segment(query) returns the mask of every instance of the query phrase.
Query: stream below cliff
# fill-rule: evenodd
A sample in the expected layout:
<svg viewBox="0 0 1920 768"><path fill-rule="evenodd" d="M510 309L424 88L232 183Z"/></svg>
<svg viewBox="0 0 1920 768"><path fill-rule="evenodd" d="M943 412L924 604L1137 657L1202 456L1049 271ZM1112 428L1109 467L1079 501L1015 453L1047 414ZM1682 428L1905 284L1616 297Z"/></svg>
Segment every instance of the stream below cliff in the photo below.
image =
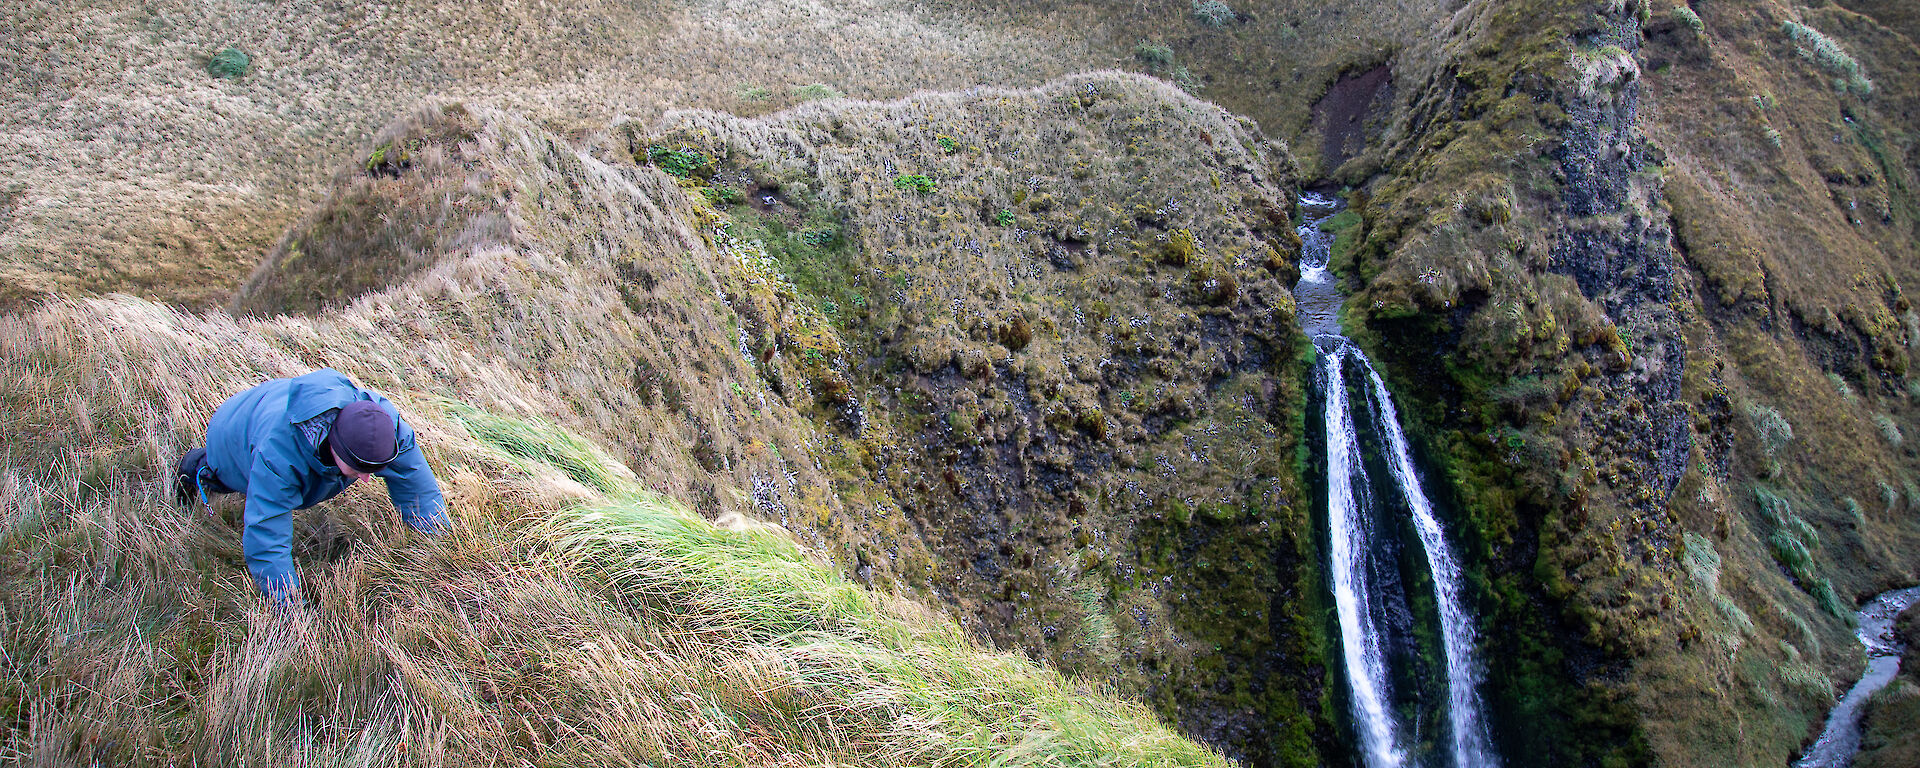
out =
<svg viewBox="0 0 1920 768"><path fill-rule="evenodd" d="M1920 600L1920 585L1886 592L1877 596L1858 611L1856 635L1865 648L1867 664L1862 676L1834 708L1820 737L1794 765L1794 768L1844 768L1851 764L1860 746L1862 709L1867 701L1896 676L1904 648L1893 631L1894 618Z"/></svg>
<svg viewBox="0 0 1920 768"><path fill-rule="evenodd" d="M1464 768L1497 766L1478 690L1481 677L1474 622L1462 598L1462 571L1424 489L1392 399L1383 380L1363 351L1340 333L1338 317L1343 296L1328 266L1333 238L1320 227L1342 208L1338 201L1310 194L1303 196L1301 280L1294 290L1298 314L1318 353L1323 406L1330 571L1350 713L1367 768L1413 765L1447 765ZM1353 376L1358 395L1349 395L1349 375ZM1429 732L1443 728L1446 735L1437 739ZM1436 649L1441 669L1432 669Z"/></svg>

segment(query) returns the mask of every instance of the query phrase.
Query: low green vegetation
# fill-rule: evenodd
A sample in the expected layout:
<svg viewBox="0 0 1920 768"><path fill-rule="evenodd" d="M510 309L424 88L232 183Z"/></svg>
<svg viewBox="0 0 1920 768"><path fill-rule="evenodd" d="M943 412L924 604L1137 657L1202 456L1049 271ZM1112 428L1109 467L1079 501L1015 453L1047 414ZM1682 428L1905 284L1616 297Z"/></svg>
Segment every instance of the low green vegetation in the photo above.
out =
<svg viewBox="0 0 1920 768"><path fill-rule="evenodd" d="M1192 0L1192 16L1203 25L1214 28L1224 27L1237 21L1238 16L1232 8L1220 0Z"/></svg>
<svg viewBox="0 0 1920 768"><path fill-rule="evenodd" d="M211 56L206 66L206 71L216 79L238 80L249 72L251 60L247 54L237 48L227 46Z"/></svg>
<svg viewBox="0 0 1920 768"><path fill-rule="evenodd" d="M1672 11L1673 17L1691 30L1697 34L1703 33L1705 29L1704 23L1691 7L1683 3L1676 4Z"/></svg>
<svg viewBox="0 0 1920 768"><path fill-rule="evenodd" d="M1758 438L1765 462L1765 473L1770 476L1779 474L1781 470L1779 461L1782 452L1793 439L1792 425L1783 417L1777 409L1751 402L1747 408L1747 417Z"/></svg>
<svg viewBox="0 0 1920 768"><path fill-rule="evenodd" d="M814 101L844 98L844 94L831 86L823 83L814 83L793 87L794 98L801 101Z"/></svg>
<svg viewBox="0 0 1920 768"><path fill-rule="evenodd" d="M1874 88L1872 81L1866 77L1859 63L1836 42L1812 27L1793 21L1785 21L1780 29L1795 46L1796 53L1836 77L1835 89L1864 97L1872 95Z"/></svg>
<svg viewBox="0 0 1920 768"><path fill-rule="evenodd" d="M786 659L796 687L713 699L721 722L745 723L809 740L905 720L918 724L912 739L846 742L853 754L880 748L857 759L895 764L1087 765L1226 765L1223 759L1164 730L1137 706L1087 698L1074 684L1042 671L1020 656L983 653L952 623L914 618L806 558L786 536L766 529L722 530L658 497L639 495L555 518L549 527L559 553L620 595L633 610L699 636L764 648L769 660ZM826 718L822 705L838 710Z"/></svg>
<svg viewBox="0 0 1920 768"><path fill-rule="evenodd" d="M1335 239L1329 251L1329 269L1336 274L1343 276L1351 275L1354 264L1354 257L1360 242L1360 231L1361 217L1357 212L1348 208L1320 223L1319 227L1323 231L1333 235Z"/></svg>
<svg viewBox="0 0 1920 768"><path fill-rule="evenodd" d="M937 188L937 182L925 175L914 174L897 176L892 183L896 189L909 190L922 195L932 194Z"/></svg>
<svg viewBox="0 0 1920 768"><path fill-rule="evenodd" d="M1167 45L1143 41L1135 47L1133 54L1135 59L1141 63L1148 73L1167 79L1188 94L1197 94L1206 88L1206 83L1187 66L1177 63L1172 49Z"/></svg>
<svg viewBox="0 0 1920 768"><path fill-rule="evenodd" d="M803 212L796 216L788 216L756 210L751 206L736 202L726 211L732 222L729 231L742 241L757 243L778 265L783 276L825 315L838 325L856 322L868 311L870 289L855 278L857 273L852 246L843 236L842 225L832 206L810 198L794 201Z"/></svg>
<svg viewBox="0 0 1920 768"><path fill-rule="evenodd" d="M633 483L631 474L601 448L549 423L538 420L492 414L459 401L445 401L441 405L453 419L479 440L500 448L525 468L544 466L557 469L570 479L604 494L630 489Z"/></svg>
<svg viewBox="0 0 1920 768"><path fill-rule="evenodd" d="M1835 618L1847 619L1850 613L1837 597L1830 582L1817 571L1813 551L1820 546L1820 537L1808 523L1793 512L1789 503L1778 494L1762 486L1754 485L1753 492L1756 503L1770 528L1766 540L1775 559L1791 575L1798 586L1812 596L1820 607Z"/></svg>
<svg viewBox="0 0 1920 768"><path fill-rule="evenodd" d="M690 178L696 175L710 175L712 168L712 159L698 150L655 145L646 148L645 160L671 175L681 178Z"/></svg>
<svg viewBox="0 0 1920 768"><path fill-rule="evenodd" d="M1175 60L1172 48L1162 43L1142 41L1133 49L1133 56L1152 73L1159 74L1173 66Z"/></svg>

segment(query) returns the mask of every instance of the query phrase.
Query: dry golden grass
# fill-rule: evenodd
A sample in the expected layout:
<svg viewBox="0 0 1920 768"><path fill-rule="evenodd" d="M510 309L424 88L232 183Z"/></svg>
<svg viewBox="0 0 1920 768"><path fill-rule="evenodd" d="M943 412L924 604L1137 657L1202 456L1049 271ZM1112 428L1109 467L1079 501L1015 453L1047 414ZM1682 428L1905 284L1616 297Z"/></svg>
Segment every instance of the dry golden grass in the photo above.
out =
<svg viewBox="0 0 1920 768"><path fill-rule="evenodd" d="M1032 84L1086 60L1084 45L976 25L955 14L928 12L908 3L761 2L721 6L668 3L513 3L476 6L403 0L350 6L307 1L267 6L247 2L122 4L46 2L10 3L0 18L0 134L0 192L6 195L0 253L8 300L47 291L130 290L198 306L218 302L298 212L318 201L338 160L357 151L390 116L429 96L504 106L562 131L601 126L616 115L650 116L670 106L765 110L794 103L796 87L819 82L856 96L891 96L919 88L964 86L979 82ZM207 56L230 44L251 54L252 71L236 81L213 79L203 69ZM742 98L749 86L768 89L765 101Z"/></svg>
<svg viewBox="0 0 1920 768"><path fill-rule="evenodd" d="M197 316L129 296L53 301L28 314L0 318L0 430L7 434L0 547L5 754L33 764L700 765L1222 765L1223 760L1159 727L1138 705L1120 704L1017 658L975 649L947 619L855 586L800 551L778 526L743 521L827 503L805 422L761 387L733 344L731 314L712 292L737 263L699 233L694 203L665 175L573 149L522 121L481 108L457 117L439 109L396 125L396 135L462 126L443 163L422 161L402 172L392 214L443 204L413 192L447 183L474 194L475 220L498 217L505 225L450 229L472 235L328 313L239 320L218 312ZM362 489L298 517L295 547L308 605L288 612L267 607L252 591L238 552L238 501L222 500L212 516L172 508L168 468L224 397L259 380L329 365L390 396L419 432L447 492L457 529L436 539L410 533L375 491ZM656 492L736 513L735 532L716 528ZM657 275L643 293L621 292L622 266ZM365 203L346 179L330 205L345 210ZM636 380L635 360L658 360L654 379ZM468 188L470 173L498 182Z"/></svg>
<svg viewBox="0 0 1920 768"><path fill-rule="evenodd" d="M1184 2L1151 7L1130 3L958 6L887 1L764 0L726 4L656 1L460 5L424 0L350 4L156 1L140 5L30 0L0 10L0 249L0 306L48 293L126 291L199 308L220 303L285 227L322 198L339 159L366 150L379 125L425 98L507 108L572 137L595 130L619 115L648 120L676 107L760 114L802 102L812 83L858 98L891 98L922 89L1031 85L1071 72L1119 66L1146 69L1132 54L1141 41L1163 42L1207 84L1203 94L1266 123L1279 136L1305 134L1309 107L1339 71L1358 62L1378 63L1429 29L1440 8L1428 2L1367 3L1345 8L1300 1L1235 3L1245 21L1214 30L1196 20ZM251 55L252 71L238 80L215 80L203 70L209 55L230 44Z"/></svg>

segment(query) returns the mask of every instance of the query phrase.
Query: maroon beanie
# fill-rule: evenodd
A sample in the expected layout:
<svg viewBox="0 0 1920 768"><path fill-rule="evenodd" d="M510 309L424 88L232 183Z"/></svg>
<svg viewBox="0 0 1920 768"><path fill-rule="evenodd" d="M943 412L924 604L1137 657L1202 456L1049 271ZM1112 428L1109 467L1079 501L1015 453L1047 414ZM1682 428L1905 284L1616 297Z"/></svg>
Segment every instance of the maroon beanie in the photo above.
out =
<svg viewBox="0 0 1920 768"><path fill-rule="evenodd" d="M340 409L328 438L335 455L343 459L351 466L362 471L377 471L393 460L397 451L395 419L373 401L357 401Z"/></svg>

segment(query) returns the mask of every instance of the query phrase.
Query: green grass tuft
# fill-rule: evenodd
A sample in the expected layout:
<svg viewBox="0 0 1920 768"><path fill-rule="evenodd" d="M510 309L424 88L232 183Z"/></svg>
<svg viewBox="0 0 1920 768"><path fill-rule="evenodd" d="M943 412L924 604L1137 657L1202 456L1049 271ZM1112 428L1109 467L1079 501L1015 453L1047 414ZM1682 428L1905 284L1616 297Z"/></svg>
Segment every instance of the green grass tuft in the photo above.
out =
<svg viewBox="0 0 1920 768"><path fill-rule="evenodd" d="M448 401L443 404L451 416L476 438L500 449L520 462L537 462L553 467L576 482L605 493L626 490L631 485L628 474L615 469L619 463L594 444L587 442L556 426L539 420L517 418L489 413L463 403Z"/></svg>
<svg viewBox="0 0 1920 768"><path fill-rule="evenodd" d="M897 176L893 182L893 187L904 190L910 190L922 195L932 194L937 188L937 183L927 176L915 174Z"/></svg>
<svg viewBox="0 0 1920 768"><path fill-rule="evenodd" d="M1874 85L1865 75L1859 63L1835 41L1813 28L1793 21L1787 21L1782 24L1782 31L1796 46L1796 52L1802 57L1814 63L1824 70L1837 76L1836 88L1844 92L1851 92L1861 96L1870 96L1874 90Z"/></svg>
<svg viewBox="0 0 1920 768"><path fill-rule="evenodd" d="M1237 13L1229 6L1220 0L1193 0L1192 7L1192 16L1207 27L1220 28L1237 21Z"/></svg>
<svg viewBox="0 0 1920 768"><path fill-rule="evenodd" d="M214 78L234 80L245 76L250 68L250 56L236 48L226 47L214 54L207 63L206 70Z"/></svg>
<svg viewBox="0 0 1920 768"><path fill-rule="evenodd" d="M806 101L826 100L843 98L844 94L831 86L821 83L813 83L808 85L797 86L793 89L794 97L799 100Z"/></svg>

